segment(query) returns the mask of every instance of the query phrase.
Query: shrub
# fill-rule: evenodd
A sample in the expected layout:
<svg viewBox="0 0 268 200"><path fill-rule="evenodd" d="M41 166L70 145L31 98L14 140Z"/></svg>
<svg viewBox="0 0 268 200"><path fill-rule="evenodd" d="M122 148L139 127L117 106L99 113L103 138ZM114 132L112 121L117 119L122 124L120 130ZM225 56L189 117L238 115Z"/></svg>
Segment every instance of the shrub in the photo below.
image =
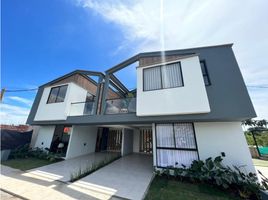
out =
<svg viewBox="0 0 268 200"><path fill-rule="evenodd" d="M260 190L268 189L267 184L267 178L262 178L262 184L258 183L258 179L256 174L252 173L247 174L242 172L238 167L234 166L232 168L228 166L224 166L222 163L223 157L219 156L214 159L209 158L204 161L200 160L196 160L192 162L191 166L187 169L184 165L182 168L168 168L162 171L155 171L159 175L164 175L168 177L172 177L179 180L184 181L188 181L193 183L198 182L210 184L215 186L221 189L229 191L236 194L245 199L260 199Z"/></svg>
<svg viewBox="0 0 268 200"><path fill-rule="evenodd" d="M29 148L29 146L27 143L26 145L19 147L11 151L9 158L12 159L21 158L25 158L32 157L41 159L46 160L48 160L52 162L59 160L61 160L61 158L56 154L49 152L37 147L38 148Z"/></svg>

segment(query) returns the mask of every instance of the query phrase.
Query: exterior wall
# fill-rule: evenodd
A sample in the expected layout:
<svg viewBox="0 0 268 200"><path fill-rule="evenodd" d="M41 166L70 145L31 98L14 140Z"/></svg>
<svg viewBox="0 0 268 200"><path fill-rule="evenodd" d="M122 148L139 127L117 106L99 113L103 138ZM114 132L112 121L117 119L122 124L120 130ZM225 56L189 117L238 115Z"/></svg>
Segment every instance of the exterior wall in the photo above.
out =
<svg viewBox="0 0 268 200"><path fill-rule="evenodd" d="M221 155L221 152L224 152L226 156L223 161L226 165L233 166L233 165L238 166L245 166L245 170L248 172L255 172L248 146L241 127L241 122L209 122L207 123L194 123L195 130L197 143L199 154L201 160L207 159L209 157L215 157Z"/></svg>
<svg viewBox="0 0 268 200"><path fill-rule="evenodd" d="M33 130L32 136L30 144L30 148L34 148L37 140L39 129L40 131L40 126L32 126Z"/></svg>
<svg viewBox="0 0 268 200"><path fill-rule="evenodd" d="M139 153L139 147L140 143L139 145L140 141L140 133L138 129L135 129L133 133L133 152L138 153Z"/></svg>
<svg viewBox="0 0 268 200"><path fill-rule="evenodd" d="M53 86L57 85L64 84L72 82L77 84L78 85L91 93L91 94L96 95L97 87L98 86L90 81L90 80L83 76L79 74L75 74L58 82L53 84Z"/></svg>
<svg viewBox="0 0 268 200"><path fill-rule="evenodd" d="M37 137L34 147L36 147L44 149L46 148L50 148L50 147L54 133L55 129L55 126L40 126Z"/></svg>
<svg viewBox="0 0 268 200"><path fill-rule="evenodd" d="M95 150L97 135L98 128L94 126L73 126L72 129L71 133L68 147L66 155L66 159L68 159L79 156L95 152Z"/></svg>
<svg viewBox="0 0 268 200"><path fill-rule="evenodd" d="M133 131L132 129L128 129L124 128L123 130L122 145L121 155L124 156L129 154L133 152Z"/></svg>
<svg viewBox="0 0 268 200"><path fill-rule="evenodd" d="M137 67L137 116L154 116L165 115L188 114L206 113L210 112L210 106L208 100L207 94L203 79L201 68L198 56L193 56L195 57L185 58L180 60L184 85L183 87L180 87L165 89L149 91L143 91L143 69L151 66L141 67Z"/></svg>
<svg viewBox="0 0 268 200"><path fill-rule="evenodd" d="M64 102L46 104L50 93L51 87L49 87L45 88L34 119L36 121L59 120L66 120L66 119L69 114L72 101L73 102L82 102L86 100L86 97L87 91L79 86L73 83L68 83L68 86ZM54 87L56 86L51 86Z"/></svg>

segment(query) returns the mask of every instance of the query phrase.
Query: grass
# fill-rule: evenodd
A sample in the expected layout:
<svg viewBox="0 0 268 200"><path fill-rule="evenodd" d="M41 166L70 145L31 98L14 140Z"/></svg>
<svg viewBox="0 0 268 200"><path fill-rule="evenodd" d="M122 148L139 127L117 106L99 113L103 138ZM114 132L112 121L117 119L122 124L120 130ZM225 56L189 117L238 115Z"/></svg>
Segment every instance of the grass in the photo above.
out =
<svg viewBox="0 0 268 200"><path fill-rule="evenodd" d="M27 170L39 167L53 163L55 163L54 162L47 160L36 158L19 158L17 159L11 159L6 161L2 161L1 164L13 168L19 169L24 171Z"/></svg>
<svg viewBox="0 0 268 200"><path fill-rule="evenodd" d="M153 181L150 187L146 197L145 200L200 200L230 200L241 199L239 198L235 198L224 192L220 190L209 185L203 184L198 184L186 183L173 180L169 180L164 177L162 177L156 176Z"/></svg>
<svg viewBox="0 0 268 200"><path fill-rule="evenodd" d="M255 166L257 166L268 167L268 160L256 159L252 159Z"/></svg>

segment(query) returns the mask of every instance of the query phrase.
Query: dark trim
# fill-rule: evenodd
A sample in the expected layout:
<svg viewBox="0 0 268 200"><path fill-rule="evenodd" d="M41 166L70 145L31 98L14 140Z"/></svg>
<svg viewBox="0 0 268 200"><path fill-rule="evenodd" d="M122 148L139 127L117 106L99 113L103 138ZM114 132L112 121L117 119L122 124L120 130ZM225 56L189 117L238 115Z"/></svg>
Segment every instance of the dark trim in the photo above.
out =
<svg viewBox="0 0 268 200"><path fill-rule="evenodd" d="M202 68L201 66L201 69L202 73L205 85L206 86L210 86L211 84L211 82L207 67L206 61L204 59L199 61L201 62L199 63L203 63L205 72L205 74L203 73ZM207 85L204 78L205 77L207 77L208 83Z"/></svg>
<svg viewBox="0 0 268 200"><path fill-rule="evenodd" d="M172 150L176 150L189 151L197 151L197 149L195 148L179 148L173 147L175 148L171 147L156 147L156 149ZM175 144L176 146L176 143Z"/></svg>
<svg viewBox="0 0 268 200"><path fill-rule="evenodd" d="M50 92L48 96L48 98L46 104L61 103L63 103L65 100L66 95L68 88L68 84L63 84L65 85L61 85L53 87L50 88ZM61 87L65 87L66 85L67 87L64 99L63 101L57 101L60 90ZM49 102L50 96L53 89L56 89L54 88L59 88L58 92L57 93L55 102Z"/></svg>
<svg viewBox="0 0 268 200"><path fill-rule="evenodd" d="M200 158L198 146L196 138L196 135L195 126L193 122L192 123L194 133L194 137L197 151L198 156L198 160L200 160Z"/></svg>
<svg viewBox="0 0 268 200"><path fill-rule="evenodd" d="M156 141L155 139L156 145L155 143L156 149L156 153L155 151L156 159L156 167L159 168L165 168L167 167L160 166L158 165L157 154L157 150L160 149L169 150L186 151L193 151L197 153L198 160L200 159L199 154L199 152L196 140L196 136L194 124L193 122L186 122L180 123L182 122L178 122L176 123L155 123L155 135ZM196 148L177 148L176 145L175 132L174 125L176 124L191 124L193 129L194 137L195 144ZM157 124L172 124L173 132L174 143L174 147L159 147L157 143L157 129L156 131Z"/></svg>
<svg viewBox="0 0 268 200"><path fill-rule="evenodd" d="M184 82L182 70L181 63L179 60L178 62L170 63L171 64L178 63L179 65L180 72L182 85L171 87L165 87L164 89L163 84L162 68L163 66L167 66L170 64L162 64L150 67L147 67L142 69L143 71L142 70L143 77L142 75L143 79L143 92L153 91L157 90L170 89L175 88L184 87ZM153 89L149 90L145 90L144 85L144 80L145 82L144 75L144 71L151 68L156 68L159 67L160 69L160 76L161 88Z"/></svg>
<svg viewBox="0 0 268 200"><path fill-rule="evenodd" d="M60 77L55 79L40 86L40 87L49 86L60 81L65 79L73 75L77 74L86 75L90 75L95 76L104 77L104 74L100 72L91 71L83 70L76 70L74 71L73 71ZM94 83L95 81L89 77L87 77L88 79Z"/></svg>
<svg viewBox="0 0 268 200"><path fill-rule="evenodd" d="M129 93L128 87L127 89L122 82L113 74L112 75L111 73L110 78L123 92L124 90L124 93Z"/></svg>
<svg viewBox="0 0 268 200"><path fill-rule="evenodd" d="M109 74L114 73L124 68L129 65L134 63L135 62L139 60L139 55L140 54L136 55L120 63L109 69L104 72L107 74Z"/></svg>

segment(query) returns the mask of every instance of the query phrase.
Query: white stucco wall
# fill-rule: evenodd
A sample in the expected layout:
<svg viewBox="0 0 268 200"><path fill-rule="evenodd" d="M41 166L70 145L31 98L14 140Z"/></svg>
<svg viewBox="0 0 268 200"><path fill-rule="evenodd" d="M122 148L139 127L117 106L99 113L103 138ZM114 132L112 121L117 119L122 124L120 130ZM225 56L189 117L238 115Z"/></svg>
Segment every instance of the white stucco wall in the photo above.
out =
<svg viewBox="0 0 268 200"><path fill-rule="evenodd" d="M47 104L47 101L50 93L51 87L45 88L38 107L34 120L36 121L57 120L65 120L70 113L70 109L72 101L73 102L82 102L86 100L86 97L87 91L74 83L68 83L68 86L65 97L64 102L55 103L51 103ZM54 85L53 87L58 86L60 85ZM67 85L65 84L60 84L63 85Z"/></svg>
<svg viewBox="0 0 268 200"><path fill-rule="evenodd" d="M195 57L185 58L180 60L184 85L183 87L165 89L149 91L143 91L143 69L153 66L139 67L137 69L137 116L149 116L166 115L185 114L202 113L206 113L210 112L210 108L206 91L203 78L198 56L193 56Z"/></svg>
<svg viewBox="0 0 268 200"><path fill-rule="evenodd" d="M66 159L68 159L79 156L95 152L96 141L98 128L95 126L73 126L72 129L69 142L67 151L66 155Z"/></svg>
<svg viewBox="0 0 268 200"><path fill-rule="evenodd" d="M36 141L34 147L37 147L45 149L46 148L50 148L51 142L54 134L55 128L55 126L40 126L38 131Z"/></svg>
<svg viewBox="0 0 268 200"><path fill-rule="evenodd" d="M133 152L133 130L131 129L124 128L122 134L123 132L122 139L122 146L121 155L124 156L129 154Z"/></svg>
<svg viewBox="0 0 268 200"><path fill-rule="evenodd" d="M223 152L227 155L224 159L224 164L231 166L233 165L237 166L241 166L245 165L247 166L243 168L248 172L255 172L248 146L242 130L241 123L239 122L215 122L203 123L194 123L195 130L200 159L203 160L209 157L214 157L218 156Z"/></svg>

